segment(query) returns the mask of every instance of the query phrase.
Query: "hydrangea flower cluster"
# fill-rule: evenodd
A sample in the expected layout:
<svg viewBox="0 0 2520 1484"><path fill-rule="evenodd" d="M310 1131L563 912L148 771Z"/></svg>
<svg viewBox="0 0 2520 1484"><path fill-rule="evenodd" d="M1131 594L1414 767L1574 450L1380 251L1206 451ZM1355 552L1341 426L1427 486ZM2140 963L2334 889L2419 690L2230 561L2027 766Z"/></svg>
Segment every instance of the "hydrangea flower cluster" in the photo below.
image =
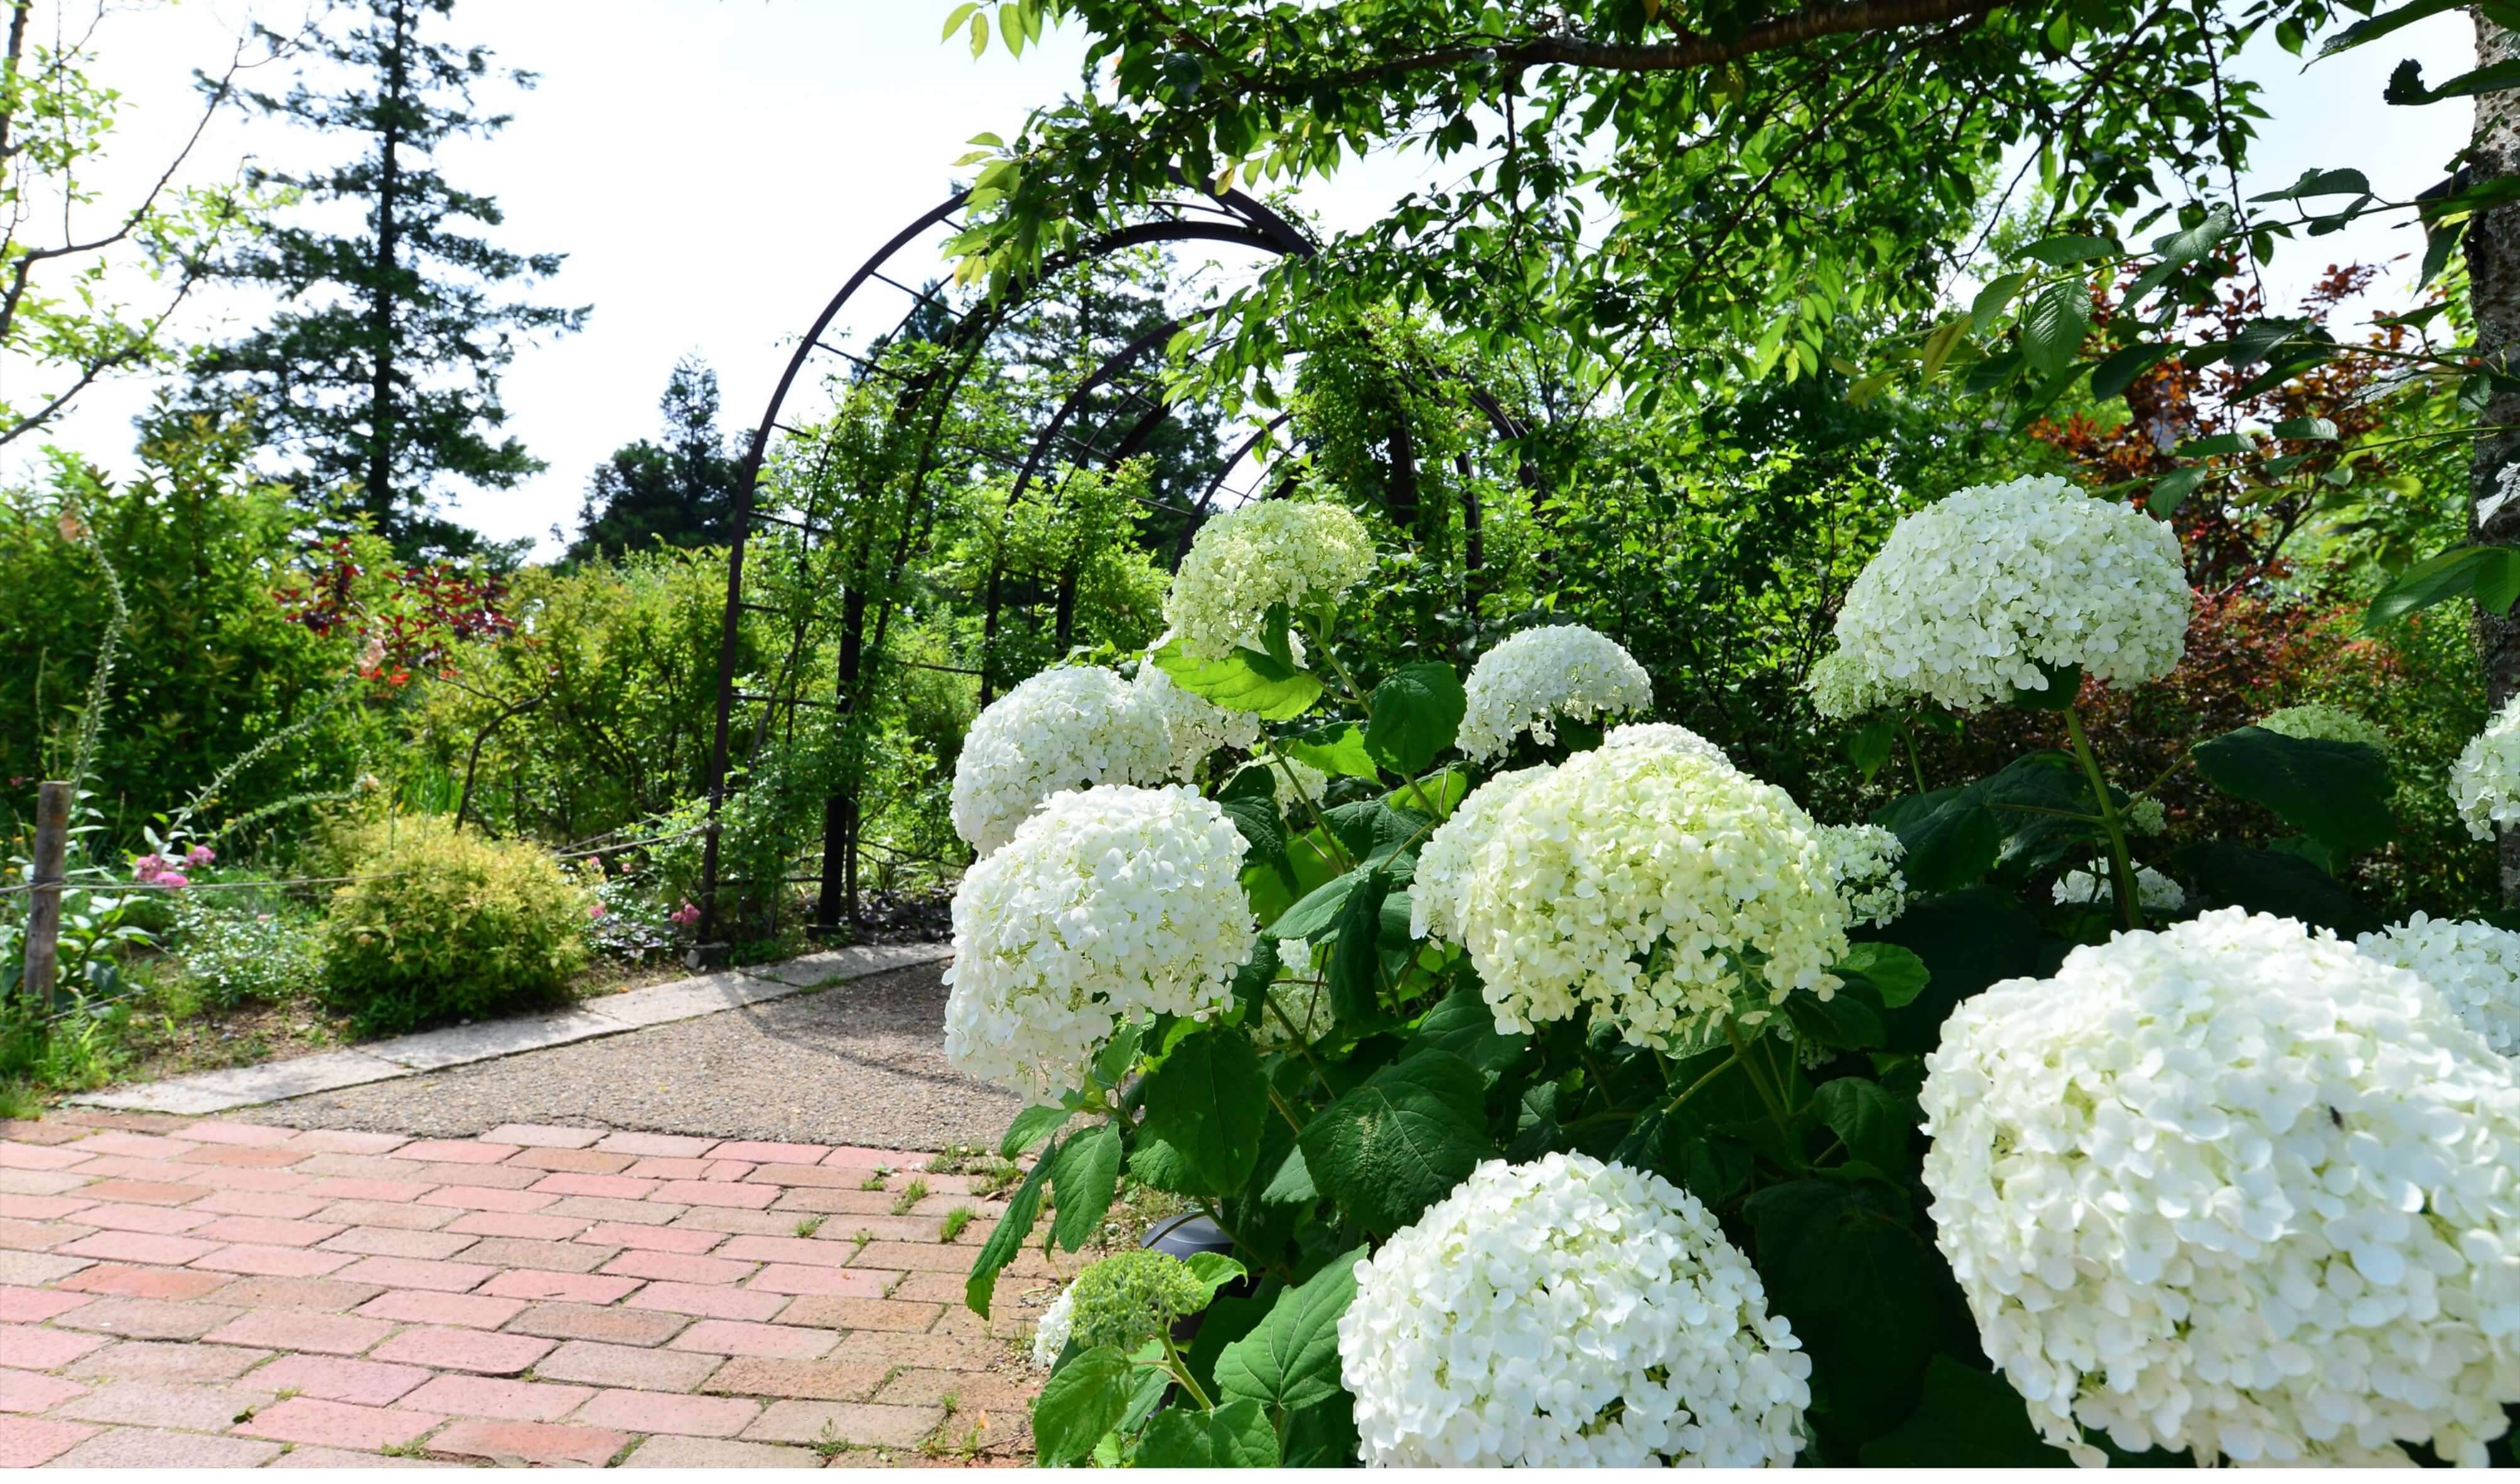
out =
<svg viewBox="0 0 2520 1484"><path fill-rule="evenodd" d="M2323 703L2309 703L2277 709L2254 723L2264 730L2293 738L2368 745L2386 754L2392 750L2392 742L2387 732L2376 724L2349 710Z"/></svg>
<svg viewBox="0 0 2520 1484"><path fill-rule="evenodd" d="M1905 517L1845 597L1836 625L1837 656L1816 668L1808 684L1822 714L1844 717L1912 697L1968 711L2048 686L2043 670L2080 665L2085 675L2102 682L2146 682L2169 672L2182 658L2191 601L2179 543L2167 524L2125 506L2091 498L2055 476L2034 476L2000 485L1964 489Z"/></svg>
<svg viewBox="0 0 2520 1484"><path fill-rule="evenodd" d="M1161 778L1188 780L1211 753L1223 747L1248 752L1258 744L1261 721L1254 713L1230 711L1180 688L1152 659L1150 651L1140 662L1131 690L1133 704L1154 717L1165 733L1168 757ZM1154 648L1169 642L1168 634ZM1149 782L1154 779L1136 779L1129 782Z"/></svg>
<svg viewBox="0 0 2520 1484"><path fill-rule="evenodd" d="M2403 922L2357 938L2358 949L2381 962L2411 970L2444 996L2454 1012L2503 1057L2520 1056L2520 934L2483 922L2434 919L2419 911Z"/></svg>
<svg viewBox="0 0 2520 1484"><path fill-rule="evenodd" d="M1070 1336L1082 1349L1106 1346L1128 1352L1168 1331L1176 1321L1203 1309L1208 1300L1208 1288L1185 1262L1168 1254L1148 1250L1120 1252L1087 1267L1061 1297L1069 1302Z"/></svg>
<svg viewBox="0 0 2520 1484"><path fill-rule="evenodd" d="M2129 800L2120 813L2129 829L2140 835L2158 835L2167 829L2166 807L2158 798L2148 795L2138 795Z"/></svg>
<svg viewBox="0 0 2520 1484"><path fill-rule="evenodd" d="M1731 765L1732 759L1722 748L1686 727L1669 723L1629 723L1610 728L1604 735L1601 744L1603 748L1637 745L1658 746L1698 753L1712 760Z"/></svg>
<svg viewBox="0 0 2520 1484"><path fill-rule="evenodd" d="M1078 1084L1085 1062L1123 1020L1146 1020L1161 1012L1202 1020L1230 1004L1232 976L1250 957L1256 929L1238 877L1245 842L1222 810L1190 787L1106 787L1056 795L999 850L971 867L953 898L955 961L947 971L946 1053L956 1069L1044 1102Z"/></svg>
<svg viewBox="0 0 2520 1484"><path fill-rule="evenodd" d="M1072 665L1050 669L1026 679L981 712L967 734L951 788L951 816L958 833L983 857L1004 846L1051 794L1102 784L1152 784L1167 776L1175 753L1159 708L1138 704L1141 694L1111 670Z"/></svg>
<svg viewBox="0 0 2520 1484"><path fill-rule="evenodd" d="M1460 901L1473 856L1491 836L1502 814L1523 788L1555 771L1552 764L1499 772L1469 793L1420 846L1412 888L1412 936L1458 940L1461 933Z"/></svg>
<svg viewBox="0 0 2520 1484"><path fill-rule="evenodd" d="M1462 943L1479 972L1500 1031L1526 1032L1589 1005L1633 1044L1662 1049L1690 1044L1749 1000L1775 1006L1799 989L1827 999L1841 982L1827 969L1847 952L1847 915L1819 829L1783 791L1690 750L1631 744L1586 752L1523 786L1500 807L1469 858L1455 909ZM1767 1012L1755 1006L1742 1018L1755 1023Z"/></svg>
<svg viewBox="0 0 2520 1484"><path fill-rule="evenodd" d="M1030 1349L1030 1358L1034 1366L1044 1371L1053 1370L1059 1355L1064 1351L1072 1331L1075 1290L1071 1283L1049 1305L1037 1323Z"/></svg>
<svg viewBox="0 0 2520 1484"><path fill-rule="evenodd" d="M1263 649L1262 621L1268 608L1281 602L1296 607L1318 595L1336 599L1371 572L1375 560L1372 540L1362 521L1342 505L1264 499L1207 520L1181 564L1165 600L1164 617L1187 652L1203 659L1222 658L1238 648Z"/></svg>
<svg viewBox="0 0 2520 1484"><path fill-rule="evenodd" d="M1456 742L1467 757L1480 761L1502 754L1517 736L1527 733L1543 745L1553 742L1552 721L1560 716L1581 723L1649 708L1653 700L1650 679L1624 648L1601 634L1581 625L1554 625L1528 630L1506 639L1479 657L1465 683L1466 708Z"/></svg>
<svg viewBox="0 0 2520 1484"><path fill-rule="evenodd" d="M1920 1097L1932 1145L1922 1167L1939 1241L1976 1318L1985 1350L2027 1403L2034 1425L2084 1463L2104 1460L2078 1428L2101 1428L2120 1448L2189 1450L2202 1462L2405 1463L2400 1443L2427 1443L2442 1459L2480 1465L2520 1391L2520 1081L2421 979L2299 923L2235 909L2073 950L2053 978L2007 980L1962 1002L1947 1022Z"/></svg>
<svg viewBox="0 0 2520 1484"><path fill-rule="evenodd" d="M2492 839L2497 827L2520 822L2520 697L2516 697L2492 719L2482 733L2468 742L2452 768L2450 787L2454 804L2474 839Z"/></svg>
<svg viewBox="0 0 2520 1484"><path fill-rule="evenodd" d="M2051 899L2058 906L2089 905L2114 905L2115 882L2105 869L2079 869L2064 873L2051 887ZM2186 902L2182 887L2174 879L2152 868L2138 864L2134 867L2139 907L2146 911L2167 913L2182 910Z"/></svg>
<svg viewBox="0 0 2520 1484"><path fill-rule="evenodd" d="M1851 922L1860 925L1886 925L1903 914L1907 905L1907 884L1899 864L1905 853L1905 844L1895 832L1875 825L1821 826L1818 834L1836 879L1839 898Z"/></svg>
<svg viewBox="0 0 2520 1484"><path fill-rule="evenodd" d="M1768 1312L1761 1280L1699 1201L1656 1176L1577 1154L1553 1153L1522 1166L1491 1160L1356 1269L1357 1294L1337 1324L1340 1359L1366 1463L1406 1466L1743 1466L1790 1463L1797 1450L1811 1366L1786 1321Z"/></svg>

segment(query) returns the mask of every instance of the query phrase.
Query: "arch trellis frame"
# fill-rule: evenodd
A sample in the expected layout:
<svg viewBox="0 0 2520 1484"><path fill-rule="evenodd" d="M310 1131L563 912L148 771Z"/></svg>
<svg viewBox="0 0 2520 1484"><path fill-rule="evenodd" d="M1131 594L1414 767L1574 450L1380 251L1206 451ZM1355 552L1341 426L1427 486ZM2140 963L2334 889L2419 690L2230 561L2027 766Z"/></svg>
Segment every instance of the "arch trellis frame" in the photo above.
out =
<svg viewBox="0 0 2520 1484"><path fill-rule="evenodd" d="M948 455L1012 475L1009 509L1037 481L1094 466L1113 467L1140 449L1176 409L1126 384L1124 379L1166 345L1181 325L1170 318L1110 354L1073 386L1017 459L1001 450L956 445L941 437L946 414L994 332L1072 270L1137 247L1201 242L1242 247L1273 257L1314 255L1315 245L1286 219L1241 192L1152 202L1141 219L1114 226L1052 261L1018 290L955 309L934 292L911 287L920 272L896 261L939 226L956 230L968 193L958 193L907 223L852 272L801 336L753 431L739 470L721 634L702 856L698 963L724 952L719 889L740 882L723 875L722 833L729 795L760 757L776 728L792 737L801 712L842 726L865 699L867 680L881 669L901 579L933 525L939 502L927 486ZM761 480L777 434L802 435L787 419L808 370L824 355L896 385L889 423L915 439L897 542L890 552L843 552L810 507L794 515L762 500ZM781 608L754 601L755 535L773 527L802 555L791 580L836 597L837 650L833 693L828 699L800 694L813 636L835 615L818 606ZM817 886L813 928L827 933L857 915L860 808L853 786L825 798L820 875L756 884ZM1184 518L1167 565L1178 562L1200 521L1226 494L1229 475L1283 430L1289 419L1282 412L1230 451L1192 506L1164 506ZM835 329L864 293L879 286L911 299L899 322L863 356L832 342ZM764 691L742 689L742 628L746 613L774 613L788 619L786 651ZM985 706L1003 678L993 672L1008 571L993 562L986 591L980 653L974 665L891 661L973 676ZM953 326L930 340L943 349L938 361L911 376L884 364L879 349L924 310L948 311ZM1118 388L1139 414L1104 447L1115 419L1101 422L1082 442L1069 430L1098 394ZM1076 574L1067 572L1054 593L1058 644L1067 647ZM1523 430L1494 398L1474 388L1472 400L1502 437L1518 437ZM1290 474L1271 486L1232 492L1238 500L1284 494ZM1472 566L1477 565L1475 496L1468 496ZM760 706L748 729L737 726L739 705Z"/></svg>

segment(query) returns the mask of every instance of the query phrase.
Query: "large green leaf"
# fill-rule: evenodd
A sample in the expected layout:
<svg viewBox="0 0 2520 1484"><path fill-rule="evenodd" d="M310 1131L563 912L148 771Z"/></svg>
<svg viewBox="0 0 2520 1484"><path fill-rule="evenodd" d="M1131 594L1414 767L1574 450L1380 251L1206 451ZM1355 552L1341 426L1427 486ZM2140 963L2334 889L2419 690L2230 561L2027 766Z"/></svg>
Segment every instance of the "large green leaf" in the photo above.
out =
<svg viewBox="0 0 2520 1484"><path fill-rule="evenodd" d="M1913 1002L1887 1014L1890 1049L1912 1054L1930 1053L1940 1044L1942 1022L1959 1002L1999 980L2038 973L2047 966L2043 958L2039 920L2007 893L1982 886L1913 901L1897 922L1877 931L1882 940L1913 952L1930 971L1929 981ZM2045 940L2061 954L2061 943Z"/></svg>
<svg viewBox="0 0 2520 1484"><path fill-rule="evenodd" d="M1247 767L1237 772L1218 791L1216 802L1243 837L1246 847L1246 860L1267 863L1283 877L1287 870L1285 858L1286 834L1283 817L1277 800L1275 780L1266 768Z"/></svg>
<svg viewBox="0 0 2520 1484"><path fill-rule="evenodd" d="M1073 1354L1048 1379L1032 1410L1035 1456L1038 1463L1054 1467L1087 1458L1097 1442L1118 1425L1129 1407L1133 1366L1117 1349L1102 1345Z"/></svg>
<svg viewBox="0 0 2520 1484"><path fill-rule="evenodd" d="M1011 1198L1007 1209L976 1255L966 1284L966 1306L984 1319L989 1316L997 1275L1016 1257L1038 1215L1043 1190L1049 1180L1058 1146L1055 1141L1041 1152L1029 1174Z"/></svg>
<svg viewBox="0 0 2520 1484"><path fill-rule="evenodd" d="M2021 350L2025 363L2042 378L2053 376L2074 360L2091 327L2092 299L2088 284L2079 277L2067 277L2041 288L2031 296L2022 313Z"/></svg>
<svg viewBox="0 0 2520 1484"><path fill-rule="evenodd" d="M1387 882L1379 868L1366 871L1365 879L1347 898L1336 922L1336 936L1328 960L1326 989L1335 1022L1343 1028L1365 1027L1384 1019L1380 986L1380 966L1376 948Z"/></svg>
<svg viewBox="0 0 2520 1484"><path fill-rule="evenodd" d="M1167 1468L1276 1467L1280 1462L1279 1439L1271 1418L1257 1400L1238 1398L1205 1411L1177 1406L1157 1414L1149 1424L1134 1456L1134 1466Z"/></svg>
<svg viewBox="0 0 2520 1484"><path fill-rule="evenodd" d="M1474 981L1459 984L1421 1017L1401 1054L1404 1057L1432 1051L1455 1054L1490 1075L1501 1073L1518 1057L1529 1040L1525 1035L1501 1033L1496 1029L1495 1015Z"/></svg>
<svg viewBox="0 0 2520 1484"><path fill-rule="evenodd" d="M1422 772L1439 752L1452 744L1465 712L1465 692L1450 666L1441 663L1423 662L1401 666L1377 686L1370 699L1366 744L1375 757L1402 774Z"/></svg>
<svg viewBox="0 0 2520 1484"><path fill-rule="evenodd" d="M1296 737L1285 739L1277 744L1289 756L1332 776L1348 776L1373 781L1380 775L1368 748L1364 731L1351 722L1342 722Z"/></svg>
<svg viewBox="0 0 2520 1484"><path fill-rule="evenodd" d="M1847 955L1832 970L1844 976L1861 977L1872 987L1885 1009L1895 1010L1912 1003L1930 981L1930 973L1922 959L1911 950L1881 942L1860 942L1852 944Z"/></svg>
<svg viewBox="0 0 2520 1484"><path fill-rule="evenodd" d="M2386 757L2372 745L2287 736L2251 725L2196 744L2192 752L2200 771L2227 793L2263 804L2290 825L2345 855L2357 854L2385 842L2397 832L2389 805L2392 786Z"/></svg>
<svg viewBox="0 0 2520 1484"><path fill-rule="evenodd" d="M1097 1233L1115 1195L1122 1155L1121 1136L1115 1122L1108 1122L1074 1137L1058 1149L1051 1181L1056 1197L1052 1240L1073 1253Z"/></svg>
<svg viewBox="0 0 2520 1484"><path fill-rule="evenodd" d="M2320 866L2294 853L2248 848L2224 842L2206 842L2182 849L2174 860L2196 878L2202 892L2214 903L2239 906L2253 912L2291 918L2346 935L2375 929L2380 925L2378 915Z"/></svg>
<svg viewBox="0 0 2520 1484"><path fill-rule="evenodd" d="M1024 1109L1012 1121L1000 1147L1000 1156L1011 1160L1019 1158L1028 1150L1056 1133L1071 1115L1066 1109L1047 1106L1032 1106Z"/></svg>
<svg viewBox="0 0 2520 1484"><path fill-rule="evenodd" d="M2062 1451L2045 1442L2031 1423L2022 1399L2000 1375L1966 1367L1948 1356L1937 1355L1926 1368L1920 1406L1904 1423L1862 1447L1862 1462L1868 1466L1946 1470L1960 1468L2064 1467L2072 1462Z"/></svg>
<svg viewBox="0 0 2520 1484"><path fill-rule="evenodd" d="M1742 1207L1755 1236L1755 1266L1766 1283L1772 1307L1786 1317L1814 1359L1814 1387L1829 1396L1832 1427L1855 1440L1876 1435L1911 1413L1919 1399L1923 1372L1932 1354L1958 1341L1944 1301L1952 1285L1947 1266L1911 1225L1904 1195L1870 1181L1803 1180L1760 1190Z"/></svg>
<svg viewBox="0 0 2520 1484"><path fill-rule="evenodd" d="M2461 546L2409 566L2370 602L2364 620L2364 630L2375 632L2420 609L2472 592L2480 606L2497 612L2508 610L2520 591L2520 550L2499 546Z"/></svg>
<svg viewBox="0 0 2520 1484"><path fill-rule="evenodd" d="M1258 1155L1262 1124L1269 1111L1267 1085L1257 1056L1246 1037L1215 1028L1192 1034L1175 1046L1146 1079L1144 1086L1145 1132L1173 1146L1184 1156L1200 1194L1226 1196L1237 1193L1251 1177Z"/></svg>
<svg viewBox="0 0 2520 1484"><path fill-rule="evenodd" d="M1222 659L1200 660L1184 652L1178 640L1155 652L1152 659L1179 687L1225 709L1256 713L1266 720L1286 721L1308 710L1323 691L1323 683L1308 671L1296 669L1259 652L1240 648Z"/></svg>
<svg viewBox="0 0 2520 1484"><path fill-rule="evenodd" d="M1974 786L1961 786L1899 798L1875 813L1872 822L1897 833L1906 847L1901 864L1906 878L1915 891L1930 893L1956 889L1980 879L1995 864L2003 841L2003 826L1988 808Z"/></svg>
<svg viewBox="0 0 2520 1484"><path fill-rule="evenodd" d="M1849 1157L1887 1172L1897 1172L1906 1166L1910 1125L1901 1103L1878 1084L1863 1077L1849 1076L1826 1082L1815 1091L1813 1106L1824 1124L1845 1144Z"/></svg>
<svg viewBox="0 0 2520 1484"><path fill-rule="evenodd" d="M1428 1052L1385 1067L1314 1116L1299 1137L1312 1181L1366 1231L1386 1235L1411 1222L1466 1177L1493 1150L1483 1129L1484 1076L1466 1060L1446 1052Z"/></svg>
<svg viewBox="0 0 2520 1484"><path fill-rule="evenodd" d="M1338 876L1301 898L1278 917L1267 930L1272 937L1280 939L1300 938L1316 941L1325 938L1338 921L1349 900L1365 882L1369 872L1360 868Z"/></svg>
<svg viewBox="0 0 2520 1484"><path fill-rule="evenodd" d="M1337 1323L1355 1295L1354 1264L1368 1253L1362 1246L1330 1260L1305 1282L1282 1292L1267 1317L1244 1337L1226 1347L1216 1363L1215 1377L1221 1398L1256 1400L1281 1423L1288 1413L1328 1401L1340 1393Z"/></svg>

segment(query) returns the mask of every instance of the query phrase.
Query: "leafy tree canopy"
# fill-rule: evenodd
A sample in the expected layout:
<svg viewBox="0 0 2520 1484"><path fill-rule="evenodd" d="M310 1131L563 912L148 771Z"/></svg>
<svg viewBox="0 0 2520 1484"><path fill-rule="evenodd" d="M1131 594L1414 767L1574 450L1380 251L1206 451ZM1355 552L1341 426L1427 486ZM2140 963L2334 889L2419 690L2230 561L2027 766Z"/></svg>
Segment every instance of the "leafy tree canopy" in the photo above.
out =
<svg viewBox="0 0 2520 1484"><path fill-rule="evenodd" d="M593 472L579 516L580 531L563 560L573 563L600 558L611 559L656 544L689 549L720 544L729 539L739 467L717 426L720 398L716 373L695 355L679 360L658 402L663 421L660 441L637 440L618 449Z"/></svg>

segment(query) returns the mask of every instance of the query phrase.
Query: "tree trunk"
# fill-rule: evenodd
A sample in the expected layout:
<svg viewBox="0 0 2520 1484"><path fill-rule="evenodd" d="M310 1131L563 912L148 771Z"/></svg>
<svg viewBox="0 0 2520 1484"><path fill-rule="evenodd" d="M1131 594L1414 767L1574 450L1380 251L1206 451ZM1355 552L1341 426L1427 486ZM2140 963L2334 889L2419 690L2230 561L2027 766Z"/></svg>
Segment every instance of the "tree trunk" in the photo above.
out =
<svg viewBox="0 0 2520 1484"><path fill-rule="evenodd" d="M2465 247L2479 352L2506 369L2520 365L2520 205L2503 205L2478 214L2467 230ZM2470 185L2520 174L2520 91L2498 91L2478 96L2468 168ZM2520 436L2502 432L2478 439L2470 467L2471 526L2477 539L2507 545L2520 538L2520 510L2501 510L2486 529L2474 513L2498 491L2498 473L2520 448ZM2475 620L2476 639L2487 684L2489 705L2498 711L2520 691L2520 617L2478 610ZM2479 66L2492 66L2520 57L2520 36L2479 15L2476 19ZM2520 830L2505 828L2498 835L2501 895L2506 905L2520 905ZM2480 421L2488 427L2520 424L2520 394L2505 392L2491 399Z"/></svg>
<svg viewBox="0 0 2520 1484"><path fill-rule="evenodd" d="M377 258L369 311L374 356L364 503L381 529L392 529L395 513L393 482L395 439L398 433L393 381L398 359L395 313L400 294L397 283L399 153L409 83L408 56L412 19L405 0L396 0L390 13L391 34L384 88L380 99L380 171L377 200Z"/></svg>

